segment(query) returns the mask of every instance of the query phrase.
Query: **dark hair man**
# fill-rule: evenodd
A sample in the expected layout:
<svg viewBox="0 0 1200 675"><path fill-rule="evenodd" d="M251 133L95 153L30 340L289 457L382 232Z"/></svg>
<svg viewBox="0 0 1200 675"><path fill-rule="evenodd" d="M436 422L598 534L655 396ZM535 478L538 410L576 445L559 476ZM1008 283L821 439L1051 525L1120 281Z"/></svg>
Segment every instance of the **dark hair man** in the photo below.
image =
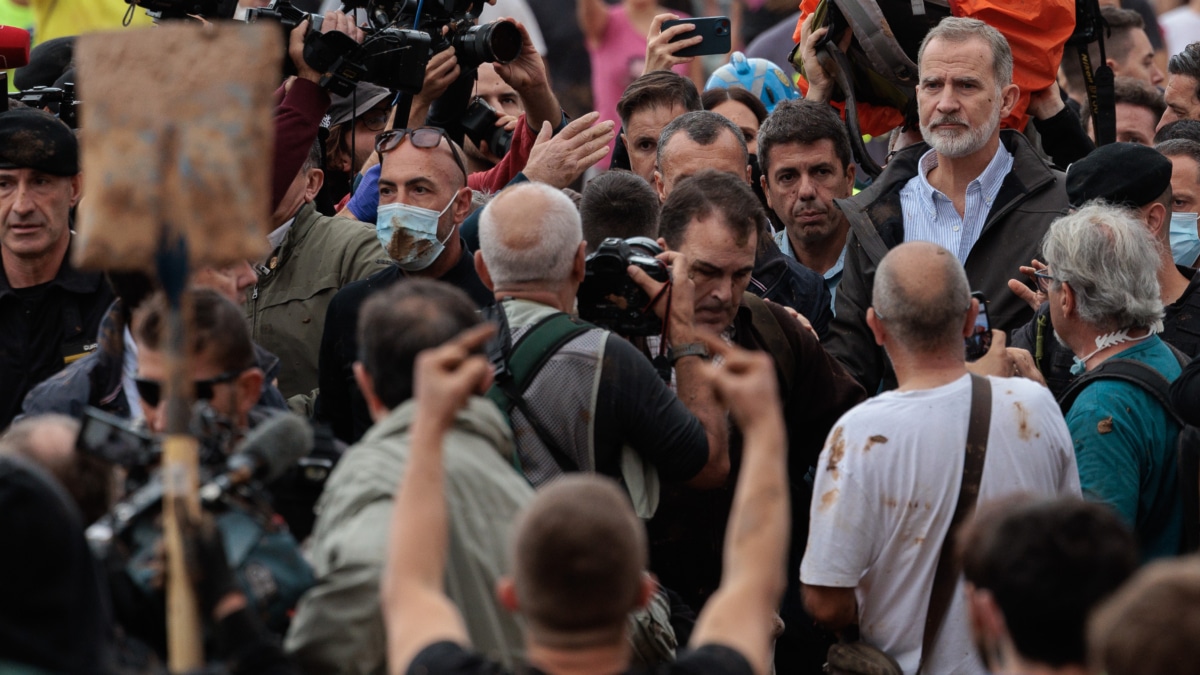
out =
<svg viewBox="0 0 1200 675"><path fill-rule="evenodd" d="M1037 256L1039 241L1051 221L1066 205L1063 176L1040 159L1022 134L998 128L1017 101L1019 90L1012 82L1012 54L1006 39L995 29L976 19L946 17L926 35L918 55L919 79L917 98L919 125L926 141L900 150L870 187L854 197L837 202L850 222L845 267L838 294L835 320L826 346L870 392L893 386L885 354L877 347L865 318L870 301L875 269L888 250L908 241L930 241L950 250L965 268L970 287L986 294L991 327L1005 332L1027 323L1033 311L1007 288L1009 272Z"/></svg>
<svg viewBox="0 0 1200 675"><path fill-rule="evenodd" d="M1125 77L1117 77L1114 83L1114 92L1116 123L1116 141L1135 143L1148 146L1154 145L1155 130L1166 108L1162 95L1159 90L1141 80ZM1082 110L1089 136L1094 139L1094 124L1090 112L1090 107L1085 106Z"/></svg>
<svg viewBox="0 0 1200 675"><path fill-rule="evenodd" d="M679 181L706 169L715 169L732 175L750 186L752 172L746 145L740 129L726 117L710 111L698 111L683 115L666 126L659 141L655 185L662 199L666 200ZM747 213L761 214L756 241L755 264L750 284L753 293L763 298L794 309L808 319L820 337L825 338L832 317L830 295L821 276L780 252L779 248L769 234L769 222L762 208L756 204L753 209L747 208Z"/></svg>
<svg viewBox="0 0 1200 675"><path fill-rule="evenodd" d="M587 252L592 254L604 238L657 237L660 200L654 189L638 175L622 171L609 171L598 176L585 186L579 206L583 237L587 244Z"/></svg>
<svg viewBox="0 0 1200 675"><path fill-rule="evenodd" d="M617 105L617 111L623 126L620 138L628 152L630 169L648 182L653 183L661 132L671 121L688 112L702 110L699 94L692 81L670 71L653 71L637 78L627 87Z"/></svg>
<svg viewBox="0 0 1200 675"><path fill-rule="evenodd" d="M1159 129L1174 121L1182 119L1200 120L1200 41L1189 45L1181 52L1170 57L1168 64L1168 78L1164 93L1164 98L1167 108L1158 125Z"/></svg>
<svg viewBox="0 0 1200 675"><path fill-rule="evenodd" d="M1103 371L1106 360L1118 359L1142 363L1171 382L1180 375L1181 366L1174 352L1155 334L1161 329L1163 305L1156 271L1162 250L1132 212L1094 203L1054 222L1042 243L1047 267L1038 275L1046 290L1055 336L1075 353L1075 373ZM1078 461L1080 481L1088 498L1111 505L1134 528L1143 558L1175 555L1180 549L1182 515L1175 448L1180 426L1152 393L1129 381L1104 378L1078 382L1077 396L1061 400Z"/></svg>
<svg viewBox="0 0 1200 675"><path fill-rule="evenodd" d="M700 380L702 365L698 350L700 314L693 317L693 302L686 288L675 286L666 340L673 350L678 397L666 386L652 364L629 342L594 326L565 341L530 379L520 395L522 405L510 411L524 475L536 487L568 471L596 472L615 478L627 477L624 447L633 448L633 457L654 468L662 481L708 488L724 485L729 468L725 417ZM481 250L475 254L476 270L497 301L493 316L503 326L492 349L507 364L514 344L555 316L572 309L585 272L585 251L578 211L562 192L544 184L528 183L505 189L486 206L480 220ZM630 476L625 480L636 502L643 496ZM645 508L647 517L653 510L652 500Z"/></svg>
<svg viewBox="0 0 1200 675"><path fill-rule="evenodd" d="M319 357L319 393L314 417L331 425L336 437L348 443L355 442L371 424L366 404L355 383L352 366L357 357L356 325L361 305L372 292L414 277L445 281L466 291L480 307L491 303L492 298L475 273L470 255L457 230L471 211L471 191L467 186L467 176L460 149L438 128L424 127L412 130L392 130L379 135L375 148L381 152L380 205L376 226L377 241L394 264L362 280L348 284L331 299L326 315Z"/></svg>
<svg viewBox="0 0 1200 675"><path fill-rule="evenodd" d="M1129 579L1139 564L1133 533L1110 508L1072 498L1037 500L1017 497L982 509L957 538L965 580L965 601L976 646L985 665L995 674L1058 673L1065 675L1087 672L1086 623L1091 611Z"/></svg>
<svg viewBox="0 0 1200 675"><path fill-rule="evenodd" d="M1200 662L1195 657L1196 644L1200 639L1200 616L1195 610L1200 601L1200 573L1194 557L1156 562L1144 567L1093 614L1088 626L1088 640L1092 672L1110 675L1197 675L1200 671Z"/></svg>
<svg viewBox="0 0 1200 675"><path fill-rule="evenodd" d="M193 394L197 400L206 400L216 412L227 418L238 431L250 427L249 413L259 399L264 373L256 365L254 348L246 321L240 310L227 299L207 288L190 291L189 343L185 346L189 357L189 370L194 383ZM137 370L136 387L147 424L152 431L160 433L166 430L165 378L167 373L166 350L168 312L164 295L158 294L145 302L134 314L132 333L137 345Z"/></svg>
<svg viewBox="0 0 1200 675"><path fill-rule="evenodd" d="M697 326L707 334L728 336L741 348L769 353L775 363L788 427L788 468L790 484L794 487L791 544L792 570L799 563L807 526L807 496L804 477L818 456L823 438L838 417L865 396L844 369L822 349L814 335L800 326L784 308L747 293L764 212L746 182L727 173L708 169L679 182L664 204L660 225L660 242L668 252L665 257L674 262L672 312L680 304L679 288L686 285L694 292L694 315ZM680 593L692 607L700 607L716 587L722 564L717 543L724 538L723 526L729 503L727 493L695 494L678 494L664 502L651 525L654 566L666 586ZM801 666L794 661L800 657L792 640L812 624L786 605L782 613L788 628L776 650L781 673ZM659 285L635 273L647 293L654 297ZM696 518L697 513L711 514L710 518ZM731 456L738 456L736 443L731 449Z"/></svg>
<svg viewBox="0 0 1200 675"><path fill-rule="evenodd" d="M376 425L347 452L332 474L319 503L319 516L309 551L320 583L300 601L285 646L305 673L382 673L387 664L378 590L385 563L387 532L397 480L417 462L413 455L418 405L413 399L417 354L438 347L463 331L481 324L475 304L463 291L443 282L415 279L378 292L364 304L358 323L359 358L353 369ZM456 523L446 567L449 595L460 606L472 608L465 618L466 632L484 652L509 664L515 660L521 641L520 627L490 592L504 571L507 530L518 509L533 499L533 490L511 466L516 449L508 424L493 403L481 397L472 397L450 421L445 453L449 506Z"/></svg>
<svg viewBox="0 0 1200 675"><path fill-rule="evenodd" d="M890 355L900 388L880 394L841 416L825 444L814 484L809 537L800 571L805 605L816 621L834 631L858 624L862 640L894 657L905 673L985 673L971 647L964 603L951 601L929 653L923 653L924 623L940 555L959 498L973 400L980 395L990 402L986 463L977 489L980 506L1014 491L1046 496L1079 495L1079 480L1067 430L1048 390L1023 378L983 378L967 373L962 340L973 333L978 306L955 254L929 242L909 242L890 250L878 265L867 319L875 339Z"/></svg>
<svg viewBox="0 0 1200 675"><path fill-rule="evenodd" d="M308 157L272 215L273 230L268 236L272 251L259 268L260 274L245 307L253 339L282 360L278 386L284 397L308 394L318 387L318 364L320 343L328 306L339 289L350 283L367 277L380 269L379 261L382 256L374 231L367 225L353 220L323 216L316 209L314 200L324 181L319 143L314 142Z"/></svg>
<svg viewBox="0 0 1200 675"><path fill-rule="evenodd" d="M1166 79L1155 61L1155 51L1149 39L1142 16L1135 11L1114 6L1103 6L1100 11L1108 27L1105 36L1105 64L1109 66L1116 77L1133 77L1157 89ZM1069 93L1086 108L1087 104L1086 86L1081 69L1077 51L1071 48L1064 55L1062 65L1070 89ZM1089 48L1093 69L1099 65L1100 54L1098 44L1092 43Z"/></svg>
<svg viewBox="0 0 1200 675"><path fill-rule="evenodd" d="M625 617L651 597L655 582L644 573L647 555L643 529L620 489L605 478L591 476L568 476L542 489L517 522L511 537L511 576L496 589L505 606L525 618L525 661L531 670L550 674L626 672L630 664ZM389 656L395 668L411 672L508 673L485 655L468 650L471 642L462 622L472 609L449 601L443 580L448 536L442 448L457 409L488 382L487 360L472 354L487 334L468 333L448 345L419 356L415 393L420 411L415 424L412 463L401 484L393 515L388 568L383 584ZM711 370L712 387L745 432L745 453L729 525L734 533L725 544L727 565L720 589L700 615L689 644L696 650L657 672L764 673L770 670L773 611L786 582L782 574L787 527L784 431L769 359L760 354L748 354L710 337L704 341L723 359L723 368Z"/></svg>
<svg viewBox="0 0 1200 675"><path fill-rule="evenodd" d="M100 273L80 273L66 260L71 241L70 212L81 196L77 141L69 128L48 113L31 109L19 109L0 114L0 383L0 428L6 427L20 411L23 398L31 388L95 348L96 331L113 295Z"/></svg>
<svg viewBox="0 0 1200 675"><path fill-rule="evenodd" d="M758 135L759 163L762 169L761 185L769 205L784 225L784 229L776 234L775 240L781 251L823 276L833 302L844 269L845 246L850 224L833 200L851 197L856 169L845 125L830 106L813 100L782 101L761 126Z"/></svg>

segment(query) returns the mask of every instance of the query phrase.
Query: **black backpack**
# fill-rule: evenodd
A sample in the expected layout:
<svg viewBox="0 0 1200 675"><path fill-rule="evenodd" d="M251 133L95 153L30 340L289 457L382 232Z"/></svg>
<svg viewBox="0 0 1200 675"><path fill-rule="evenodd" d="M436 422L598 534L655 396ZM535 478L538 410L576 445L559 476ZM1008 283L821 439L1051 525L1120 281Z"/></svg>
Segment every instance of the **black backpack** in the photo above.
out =
<svg viewBox="0 0 1200 675"><path fill-rule="evenodd" d="M1104 361L1100 366L1075 379L1062 394L1059 403L1064 415L1069 411L1076 399L1086 386L1099 379L1114 379L1134 384L1150 394L1176 421L1181 427L1176 444L1176 458L1180 495L1183 507L1183 518L1180 548L1181 553L1195 552L1200 544L1200 428L1187 424L1177 412L1171 402L1169 382L1161 373L1144 363L1130 359L1115 358ZM1189 358L1171 346L1172 351L1181 366L1188 364Z"/></svg>

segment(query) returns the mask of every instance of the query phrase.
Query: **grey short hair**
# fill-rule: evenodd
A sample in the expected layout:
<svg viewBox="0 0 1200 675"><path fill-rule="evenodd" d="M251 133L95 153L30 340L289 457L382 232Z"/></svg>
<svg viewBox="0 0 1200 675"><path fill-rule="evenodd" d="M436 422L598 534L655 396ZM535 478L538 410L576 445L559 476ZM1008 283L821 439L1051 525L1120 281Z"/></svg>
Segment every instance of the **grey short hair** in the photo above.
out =
<svg viewBox="0 0 1200 675"><path fill-rule="evenodd" d="M495 288L523 284L551 284L565 282L570 276L578 247L583 239L579 211L571 199L559 190L543 183L530 182L519 184L504 190L485 206L480 216L479 227L480 251ZM521 223L497 222L495 205L522 199L536 198L541 200L542 208L526 210L527 217ZM533 245L523 249L511 248L504 244L500 229L519 227L534 231Z"/></svg>
<svg viewBox="0 0 1200 675"><path fill-rule="evenodd" d="M952 43L962 43L975 38L984 40L990 48L993 60L993 72L997 87L1001 88L1012 83L1013 73L1013 55L1007 39L995 28L977 19L961 17L947 17L927 33L920 46L918 53L918 67L922 60L927 47L935 38Z"/></svg>
<svg viewBox="0 0 1200 675"><path fill-rule="evenodd" d="M671 121L663 130L660 135L657 151L656 166L661 172L664 149L672 137L680 131L685 131L689 139L696 143L705 146L715 143L723 131L727 131L733 135L741 149L743 158L742 165L749 164L748 147L740 129L726 117L710 111L693 111L680 116Z"/></svg>
<svg viewBox="0 0 1200 675"><path fill-rule="evenodd" d="M1112 330L1151 326L1164 315L1157 275L1160 258L1158 246L1136 212L1097 200L1053 222L1043 241L1043 253L1057 289L1063 282L1071 285L1081 320L1103 329Z"/></svg>
<svg viewBox="0 0 1200 675"><path fill-rule="evenodd" d="M879 319L887 322L888 329L903 347L918 353L935 353L950 349L963 350L963 322L971 304L970 286L963 267L952 253L939 246L927 244L936 250L930 264L941 263L942 283L919 287L904 279L896 267L896 256L888 254L880 262L875 275L871 305Z"/></svg>

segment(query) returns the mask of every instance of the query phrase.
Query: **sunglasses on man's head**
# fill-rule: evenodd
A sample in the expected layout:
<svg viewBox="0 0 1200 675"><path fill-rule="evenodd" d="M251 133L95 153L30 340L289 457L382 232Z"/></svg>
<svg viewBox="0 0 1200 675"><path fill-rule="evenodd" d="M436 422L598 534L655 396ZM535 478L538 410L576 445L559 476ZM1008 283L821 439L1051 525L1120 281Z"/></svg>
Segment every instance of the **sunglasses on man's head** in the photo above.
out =
<svg viewBox="0 0 1200 675"><path fill-rule="evenodd" d="M196 401L210 401L214 396L214 389L215 385L234 382L245 370L226 372L205 380L193 380L193 391ZM160 381L138 378L134 381L138 394L142 401L150 407L157 407L162 399L163 386Z"/></svg>
<svg viewBox="0 0 1200 675"><path fill-rule="evenodd" d="M468 173L451 139L442 129L435 127L420 127L413 129L393 129L376 135L375 151L382 155L398 147L406 137L410 138L414 147L425 149L437 148L444 137L447 141L454 161L465 177Z"/></svg>

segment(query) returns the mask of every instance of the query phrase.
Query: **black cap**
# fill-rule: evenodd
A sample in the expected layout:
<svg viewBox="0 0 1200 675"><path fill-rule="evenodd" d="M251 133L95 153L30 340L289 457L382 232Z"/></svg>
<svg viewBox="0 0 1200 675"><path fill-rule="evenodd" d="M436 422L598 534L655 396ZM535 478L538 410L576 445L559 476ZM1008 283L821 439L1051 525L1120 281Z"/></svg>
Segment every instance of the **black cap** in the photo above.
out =
<svg viewBox="0 0 1200 675"><path fill-rule="evenodd" d="M393 97L392 92L383 87L365 82L359 82L350 96L331 95L331 104L328 110L328 128L332 128L356 118L364 114L386 99Z"/></svg>
<svg viewBox="0 0 1200 675"><path fill-rule="evenodd" d="M1170 186L1173 163L1155 149L1135 143L1113 143L1099 147L1067 168L1066 189L1070 205L1076 208L1093 199L1103 199L1113 204L1136 208L1144 206L1161 196Z"/></svg>
<svg viewBox="0 0 1200 675"><path fill-rule="evenodd" d="M12 83L19 89L24 90L39 86L52 86L71 67L75 37L69 36L49 40L37 45L31 51L28 65L15 70Z"/></svg>
<svg viewBox="0 0 1200 675"><path fill-rule="evenodd" d="M79 173L78 144L72 130L52 115L36 109L22 108L0 114L0 169L29 168L49 174L63 176L72 176Z"/></svg>

